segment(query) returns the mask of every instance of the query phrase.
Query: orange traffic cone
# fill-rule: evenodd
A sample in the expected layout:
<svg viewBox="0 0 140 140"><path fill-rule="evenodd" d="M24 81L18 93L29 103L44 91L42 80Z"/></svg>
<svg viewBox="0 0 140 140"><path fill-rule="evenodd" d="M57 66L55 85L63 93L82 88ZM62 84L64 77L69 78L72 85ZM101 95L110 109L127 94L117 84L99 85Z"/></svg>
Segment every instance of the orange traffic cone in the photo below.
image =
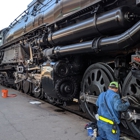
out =
<svg viewBox="0 0 140 140"><path fill-rule="evenodd" d="M8 90L6 89L2 89L2 96L3 98L7 98L8 96Z"/></svg>

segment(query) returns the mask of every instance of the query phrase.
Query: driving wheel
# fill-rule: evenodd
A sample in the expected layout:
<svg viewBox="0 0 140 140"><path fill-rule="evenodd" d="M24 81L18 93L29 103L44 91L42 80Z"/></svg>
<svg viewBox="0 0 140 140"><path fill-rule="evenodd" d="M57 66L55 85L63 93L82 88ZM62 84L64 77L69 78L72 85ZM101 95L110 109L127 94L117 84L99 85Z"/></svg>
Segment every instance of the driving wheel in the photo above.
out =
<svg viewBox="0 0 140 140"><path fill-rule="evenodd" d="M108 88L109 83L114 80L113 72L112 68L108 65L104 63L98 63L91 65L86 71L83 77L81 87L82 91L81 94L85 94L85 96L88 95L93 95L97 97L98 97L100 93L107 90ZM91 120L95 120L95 117L94 117L96 113L97 112L95 102L94 104L84 101L80 101L81 107L86 113L89 117Z"/></svg>

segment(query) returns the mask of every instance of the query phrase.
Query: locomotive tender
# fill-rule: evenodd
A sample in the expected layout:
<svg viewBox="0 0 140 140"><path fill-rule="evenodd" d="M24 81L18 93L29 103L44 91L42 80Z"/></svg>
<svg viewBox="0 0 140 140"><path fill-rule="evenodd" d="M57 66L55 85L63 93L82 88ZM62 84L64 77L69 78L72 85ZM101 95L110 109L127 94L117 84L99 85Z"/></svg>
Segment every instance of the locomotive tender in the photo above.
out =
<svg viewBox="0 0 140 140"><path fill-rule="evenodd" d="M138 102L134 102L127 113L127 117L122 118L122 122L125 128L130 128L136 137L140 138L140 103L140 44L140 0L33 0L28 6L28 8L11 23L10 26L0 31L0 84L6 86L14 87L18 90L22 90L25 94L30 94L38 98L46 98L49 102L58 104L71 101L76 97L79 101L79 106L88 114L91 119L94 119L94 115L96 112L95 102L100 92L107 90L109 83L114 80L120 81L120 91L122 96L131 95L135 95Z"/></svg>

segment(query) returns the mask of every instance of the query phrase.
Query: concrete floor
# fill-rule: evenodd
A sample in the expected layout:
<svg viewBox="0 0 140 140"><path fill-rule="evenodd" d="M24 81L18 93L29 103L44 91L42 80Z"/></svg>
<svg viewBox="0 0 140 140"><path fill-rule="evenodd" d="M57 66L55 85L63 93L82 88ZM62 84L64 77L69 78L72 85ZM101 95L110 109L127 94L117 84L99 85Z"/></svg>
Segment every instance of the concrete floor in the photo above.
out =
<svg viewBox="0 0 140 140"><path fill-rule="evenodd" d="M87 140L91 139L87 136L87 132L84 128L85 124L89 121L71 113L64 111L45 102L41 101L40 105L35 104L31 104L30 101L34 101L38 100L29 96L12 89L8 89L8 94L14 94L18 95L16 97L12 97L2 98L2 96L0 96L0 140ZM0 92L1 94L1 90L5 88L5 87L0 86Z"/></svg>
<svg viewBox="0 0 140 140"><path fill-rule="evenodd" d="M16 97L12 97L2 98L2 94L1 90L6 88L2 86L0 86L0 140L91 140L91 138L87 136L87 132L84 128L85 124L89 122L89 120L85 119L56 107L45 102L32 97L20 92L13 89L8 88L8 95L14 94L18 95ZM42 103L40 104L31 104L32 101L38 101ZM129 139L128 137L124 137L123 136L124 140L135 140L133 139Z"/></svg>

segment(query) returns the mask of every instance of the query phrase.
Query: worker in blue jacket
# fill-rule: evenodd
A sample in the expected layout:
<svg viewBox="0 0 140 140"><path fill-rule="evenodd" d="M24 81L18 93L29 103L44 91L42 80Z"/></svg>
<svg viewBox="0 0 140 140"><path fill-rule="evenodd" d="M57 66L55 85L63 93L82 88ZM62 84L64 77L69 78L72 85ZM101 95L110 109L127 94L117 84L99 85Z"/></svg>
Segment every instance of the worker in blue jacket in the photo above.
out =
<svg viewBox="0 0 140 140"><path fill-rule="evenodd" d="M98 114L96 116L97 120L98 132L98 138L97 136L96 140L119 140L120 134L120 130L118 126L118 125L120 122L120 111L126 111L130 105L130 103L128 101L124 102L120 99L120 95L116 92L118 92L118 82L113 81L113 82L110 83L109 86L108 90L106 92L102 92L99 96L96 102L96 106L98 107Z"/></svg>

